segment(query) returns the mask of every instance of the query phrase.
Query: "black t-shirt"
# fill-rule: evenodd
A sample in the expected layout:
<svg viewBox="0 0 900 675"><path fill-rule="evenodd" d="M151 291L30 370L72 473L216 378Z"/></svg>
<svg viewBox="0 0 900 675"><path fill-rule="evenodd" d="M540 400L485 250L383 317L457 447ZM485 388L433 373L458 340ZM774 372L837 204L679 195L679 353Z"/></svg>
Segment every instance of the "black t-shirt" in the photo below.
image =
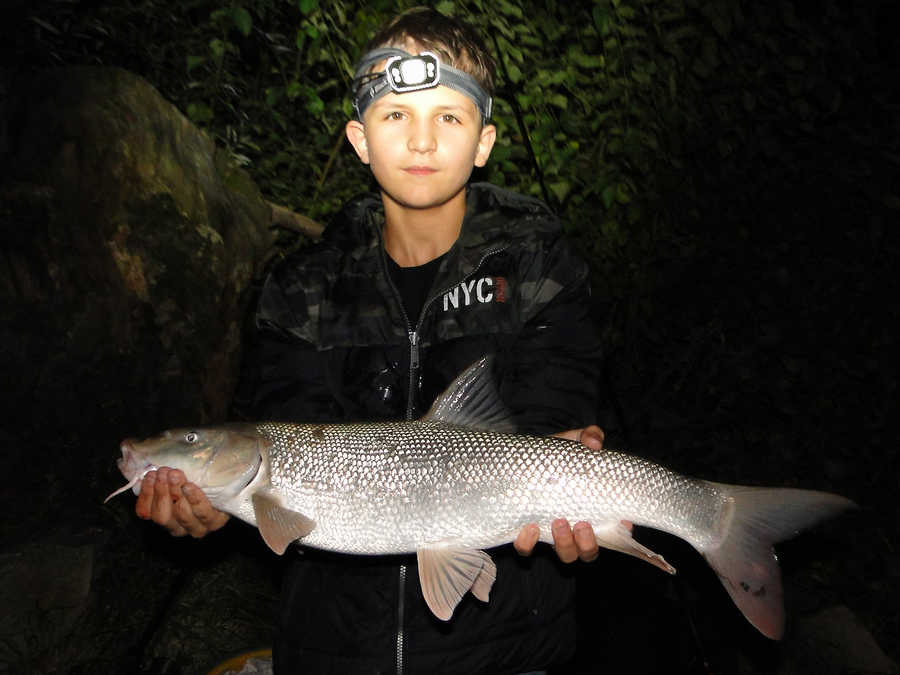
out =
<svg viewBox="0 0 900 675"><path fill-rule="evenodd" d="M387 258L389 274L400 295L402 303L411 325L415 327L441 262L446 253L423 265L410 267L400 267L388 254Z"/></svg>

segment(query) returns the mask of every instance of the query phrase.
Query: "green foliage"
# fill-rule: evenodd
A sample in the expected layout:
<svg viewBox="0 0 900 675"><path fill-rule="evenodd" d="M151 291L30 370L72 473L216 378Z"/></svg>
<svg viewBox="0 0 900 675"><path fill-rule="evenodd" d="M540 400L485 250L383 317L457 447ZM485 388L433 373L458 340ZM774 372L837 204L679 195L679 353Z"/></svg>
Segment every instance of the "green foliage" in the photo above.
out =
<svg viewBox="0 0 900 675"><path fill-rule="evenodd" d="M896 217L900 191L886 176L897 174L897 134L872 102L896 100L896 77L872 55L890 42L879 22L880 2L863 9L833 0L811 7L785 0L763 4L746 0L548 0L539 4L524 0L444 0L435 7L480 27L501 66L494 121L500 133L490 163L475 176L548 200L595 268L597 304L602 308L608 348L630 371L614 373L626 389L670 394L663 405L674 410L690 405L735 416L791 416L796 383L824 365L796 356L805 351L802 327L813 325L829 331L828 317L816 307L834 288L795 266L797 251L819 252L810 259L837 276L842 264L825 244L860 253L896 245L887 220ZM390 15L416 2L341 0L235 0L231 2L138 0L78 7L65 0L45 0L22 10L27 29L16 43L21 64L100 63L123 66L145 76L249 170L269 199L323 221L353 194L371 186L371 178L344 141L343 126L351 112L347 91L353 65L369 35ZM819 220L839 216L848 242L823 239ZM794 330L769 330L792 317L804 317ZM648 393L633 394L630 407L642 411ZM766 377L742 379L765 361ZM803 279L808 296L785 294ZM748 390L760 407L751 411L742 408ZM823 412L841 396L834 391L821 401ZM770 384L787 382L784 396Z"/></svg>

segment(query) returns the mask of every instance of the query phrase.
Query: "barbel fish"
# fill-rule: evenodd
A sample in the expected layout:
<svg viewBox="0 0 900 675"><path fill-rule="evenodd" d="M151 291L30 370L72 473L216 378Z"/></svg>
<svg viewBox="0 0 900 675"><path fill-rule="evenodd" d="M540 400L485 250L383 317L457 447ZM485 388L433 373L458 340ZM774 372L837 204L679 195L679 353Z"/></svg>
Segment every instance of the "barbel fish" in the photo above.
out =
<svg viewBox="0 0 900 675"><path fill-rule="evenodd" d="M143 441L123 440L118 466L129 482L106 499L132 488L137 495L145 473L163 466L179 469L204 491L214 506L257 527L269 548L281 555L294 540L306 546L338 552L367 555L416 553L424 599L436 617L447 621L466 592L487 603L497 568L485 550L512 542L525 524L538 523L542 541L552 543L550 523L557 518L591 522L599 545L635 556L673 574L676 570L661 556L634 540L628 522L661 530L686 540L706 558L745 617L768 638L779 639L785 624L780 573L772 545L854 505L848 498L810 490L729 485L684 476L642 458L609 450L596 451L566 439L515 434L491 376L491 358L485 357L459 376L419 421L354 424L301 424L274 422L167 431Z"/></svg>

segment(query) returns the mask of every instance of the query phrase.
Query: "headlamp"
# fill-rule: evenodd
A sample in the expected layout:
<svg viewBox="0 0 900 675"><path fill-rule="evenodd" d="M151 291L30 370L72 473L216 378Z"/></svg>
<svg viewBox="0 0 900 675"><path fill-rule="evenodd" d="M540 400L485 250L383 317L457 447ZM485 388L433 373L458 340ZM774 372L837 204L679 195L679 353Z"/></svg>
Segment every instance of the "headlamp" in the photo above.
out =
<svg viewBox="0 0 900 675"><path fill-rule="evenodd" d="M392 91L399 93L434 87L440 82L440 63L436 55L430 52L422 52L416 57L404 58L400 56L393 57L388 60L384 71Z"/></svg>
<svg viewBox="0 0 900 675"><path fill-rule="evenodd" d="M491 117L492 99L471 75L447 65L442 65L437 55L431 52L423 52L415 56L399 48L381 48L370 51L363 56L357 66L353 84L353 103L358 119L362 121L364 111L374 102L386 94L392 92L400 94L443 85L460 92L472 99L485 122ZM370 68L379 61L386 61L384 71L369 72Z"/></svg>

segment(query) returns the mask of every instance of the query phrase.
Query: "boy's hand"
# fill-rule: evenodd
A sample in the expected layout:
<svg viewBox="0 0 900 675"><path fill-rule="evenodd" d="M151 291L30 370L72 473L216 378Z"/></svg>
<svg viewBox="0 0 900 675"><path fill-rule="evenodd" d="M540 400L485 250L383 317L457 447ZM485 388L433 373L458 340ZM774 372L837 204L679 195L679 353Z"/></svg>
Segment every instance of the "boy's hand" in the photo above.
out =
<svg viewBox="0 0 900 675"><path fill-rule="evenodd" d="M135 510L139 518L151 520L164 527L174 536L190 535L196 539L224 526L230 515L214 508L202 490L194 484L187 482L183 472L179 470L162 467L155 471L148 472L142 480L140 493L137 500Z"/></svg>
<svg viewBox="0 0 900 675"><path fill-rule="evenodd" d="M558 437L578 441L590 448L594 450L601 450L605 439L605 435L602 429L594 424L583 428L560 432L552 435Z"/></svg>
<svg viewBox="0 0 900 675"><path fill-rule="evenodd" d="M560 518L552 522L552 533L556 554L563 563L570 563L577 559L587 562L593 561L600 553L591 524L580 520L572 528L565 519ZM553 434L558 437L579 441L593 450L601 450L604 439L604 433L596 424L581 428ZM525 556L530 555L539 539L540 531L536 522L523 527L513 544L518 553Z"/></svg>

